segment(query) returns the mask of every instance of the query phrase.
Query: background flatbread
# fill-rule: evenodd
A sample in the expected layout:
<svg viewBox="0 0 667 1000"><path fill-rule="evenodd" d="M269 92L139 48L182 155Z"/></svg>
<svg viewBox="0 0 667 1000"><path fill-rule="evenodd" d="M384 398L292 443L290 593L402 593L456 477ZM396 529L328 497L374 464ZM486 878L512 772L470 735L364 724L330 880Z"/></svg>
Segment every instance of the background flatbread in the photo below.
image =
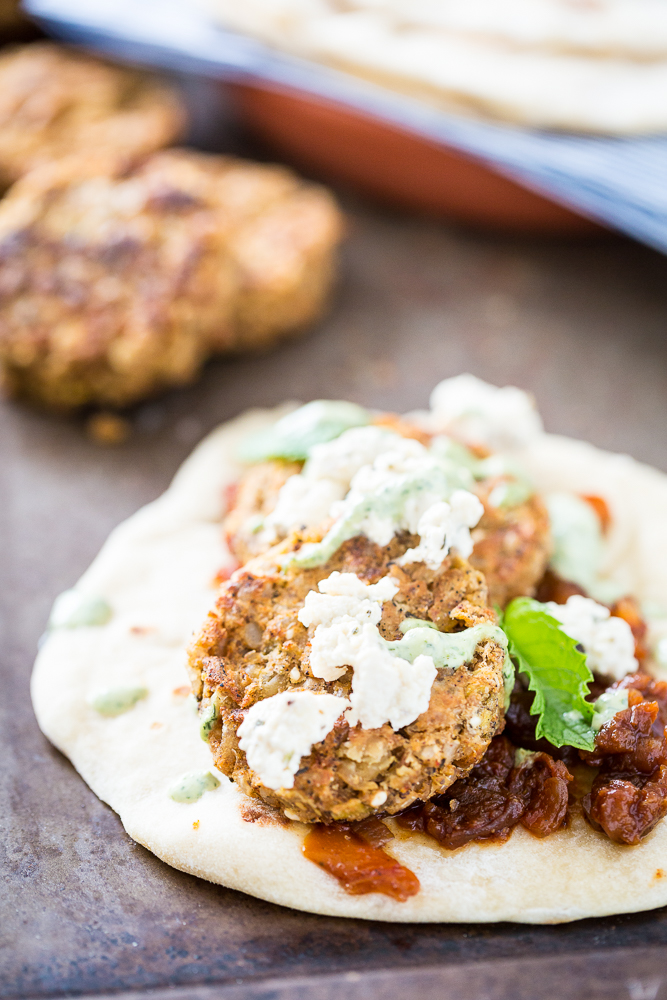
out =
<svg viewBox="0 0 667 1000"><path fill-rule="evenodd" d="M667 130L667 6L659 0L601 0L593 6L558 0L476 0L469 4L455 0L445 3L423 0L415 5L402 0L351 0L344 4L324 0L198 0L201 5L228 27L255 35L273 46L348 71L452 111L483 114L530 126L613 134L651 133Z"/></svg>
<svg viewBox="0 0 667 1000"><path fill-rule="evenodd" d="M533 0L434 0L345 0L346 9L382 10L395 26L417 26L492 39L517 47L528 47L549 52L568 52L636 59L653 59L667 57L667 6L662 0Z"/></svg>
<svg viewBox="0 0 667 1000"><path fill-rule="evenodd" d="M619 847L581 821L541 842L518 828L504 845L471 845L451 854L424 837L411 835L390 844L387 849L419 876L422 892L401 904L378 894L354 897L345 893L336 881L302 856L303 825L244 821L241 809L248 800L220 773L220 786L192 804L175 803L168 791L187 772L212 770L209 748L200 739L194 706L177 690L187 683L184 648L214 599L212 576L229 560L220 533L223 488L239 474L233 458L236 443L248 433L277 418L284 410L248 414L210 434L183 466L168 491L115 530L77 588L108 599L115 614L105 626L53 631L38 654L31 692L40 728L68 757L96 794L118 812L128 834L174 867L274 902L317 913L398 921L510 921L545 923L647 909L667 904L667 822L635 848ZM600 494L610 502L617 520L614 542L640 598L667 601L667 477L626 457L608 454L581 442L545 434L523 454L540 487L573 489ZM103 718L87 702L103 689L126 685L147 687L150 695L125 714Z"/></svg>

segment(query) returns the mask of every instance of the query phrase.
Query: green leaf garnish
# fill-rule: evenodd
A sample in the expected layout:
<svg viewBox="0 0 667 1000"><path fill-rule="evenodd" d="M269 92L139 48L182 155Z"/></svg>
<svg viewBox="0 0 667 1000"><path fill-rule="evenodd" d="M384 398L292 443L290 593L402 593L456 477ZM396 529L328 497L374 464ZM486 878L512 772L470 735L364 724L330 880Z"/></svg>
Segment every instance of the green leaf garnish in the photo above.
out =
<svg viewBox="0 0 667 1000"><path fill-rule="evenodd" d="M560 623L548 613L544 604L529 598L521 597L512 601L505 610L503 627L509 641L510 655L517 661L518 669L528 677L529 689L535 694L530 714L539 716L536 728L536 738L544 737L556 747L568 745L585 750L594 750L595 734L591 724L595 707L585 700L593 677L587 665L585 654L577 650L577 641L561 630Z"/></svg>

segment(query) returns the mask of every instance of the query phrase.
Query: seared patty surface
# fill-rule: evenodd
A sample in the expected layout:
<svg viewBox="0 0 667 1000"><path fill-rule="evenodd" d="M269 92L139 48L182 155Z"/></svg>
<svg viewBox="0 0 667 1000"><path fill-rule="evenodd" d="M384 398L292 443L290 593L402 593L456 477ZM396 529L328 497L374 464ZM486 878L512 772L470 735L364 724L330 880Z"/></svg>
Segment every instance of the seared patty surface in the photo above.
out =
<svg viewBox="0 0 667 1000"><path fill-rule="evenodd" d="M8 392L63 411L91 404L125 406L167 388L192 381L209 355L263 347L300 330L319 315L325 304L334 273L334 251L340 236L340 215L328 191L300 181L290 170L172 148L129 168L123 157L73 156L35 170L18 182L0 204L0 369Z"/></svg>
<svg viewBox="0 0 667 1000"><path fill-rule="evenodd" d="M280 556L322 536L314 531L306 537L295 535L237 571L225 587L188 653L193 689L204 712L214 698L219 710L209 740L215 764L247 793L281 809L287 817L306 822L361 819L376 812L396 813L417 799L428 799L471 770L503 723L503 648L492 639L479 643L472 661L457 670L440 670L434 683L428 710L397 733L387 724L369 731L339 719L332 731L303 758L292 789L271 790L250 770L236 734L247 710L258 701L288 690L326 691L346 698L351 691L352 670L330 684L312 676L309 667L310 631L296 618L308 593L333 572L354 573L365 583L374 583L389 573L400 587L395 597L384 604L379 630L386 640L401 638L400 623L408 616L434 622L441 631L457 631L477 623L495 621L495 614L487 605L487 589L482 574L456 555L447 557L438 571L428 570L422 562L400 567L393 562L417 542L417 537L404 532L382 548L361 535L344 543L327 563L311 570L279 567Z"/></svg>

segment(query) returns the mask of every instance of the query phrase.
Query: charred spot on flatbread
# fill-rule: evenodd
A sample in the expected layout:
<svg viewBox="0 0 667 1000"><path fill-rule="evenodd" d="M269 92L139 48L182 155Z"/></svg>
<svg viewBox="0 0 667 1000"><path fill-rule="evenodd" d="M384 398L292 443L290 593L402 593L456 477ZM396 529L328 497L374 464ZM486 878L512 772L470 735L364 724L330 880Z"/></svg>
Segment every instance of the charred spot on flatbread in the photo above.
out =
<svg viewBox="0 0 667 1000"><path fill-rule="evenodd" d="M279 567L279 558L313 537L296 536L240 569L222 592L190 650L189 662L194 692L205 710L215 696L220 714L208 738L216 765L248 794L282 810L290 818L308 822L362 819L377 812L397 813L417 799L425 799L445 789L479 762L491 740L503 725L503 648L493 640L480 642L471 661L458 671L440 670L432 688L429 708L411 724L395 733L389 724L370 730L350 726L343 717L302 762L292 789L271 790L250 770L236 733L251 705L287 690L325 692L347 698L351 689L351 669L329 684L312 676L308 666L309 634L297 617L308 593L333 572L354 573L366 583L374 583L389 573L400 588L393 599L384 604L379 630L387 640L401 638L400 623L411 616L432 622L442 631L451 632L495 617L487 604L487 588L482 574L456 555L449 555L436 572L417 562L400 568L394 563L417 539L404 531L383 548L361 535L345 542L325 565L308 570Z"/></svg>

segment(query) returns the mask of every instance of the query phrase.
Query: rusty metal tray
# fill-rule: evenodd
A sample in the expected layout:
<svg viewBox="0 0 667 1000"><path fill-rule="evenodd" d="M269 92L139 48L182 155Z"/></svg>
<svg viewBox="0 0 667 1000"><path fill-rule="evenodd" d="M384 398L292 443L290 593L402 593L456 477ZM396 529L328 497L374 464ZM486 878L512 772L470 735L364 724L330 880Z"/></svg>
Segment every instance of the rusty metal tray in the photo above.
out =
<svg viewBox="0 0 667 1000"><path fill-rule="evenodd" d="M2 888L0 895L0 997L106 996L203 999L392 998L519 1000L659 1000L667 996L667 910L550 927L394 925L315 917L261 902L175 871L130 841L113 812L97 800L62 756L38 732L29 702L28 681L36 645L54 595L75 582L114 525L163 490L180 462L201 434L250 405L275 403L284 398L346 397L378 407L405 409L424 404L435 380L466 369L497 383L514 383L535 391L549 429L584 437L667 469L667 260L622 239L582 243L543 243L467 234L426 221L385 214L348 201L351 223L341 286L330 318L305 338L267 355L212 363L198 386L139 408L133 438L121 448L105 450L84 438L80 425L8 405L0 408L0 563L2 610L1 672Z"/></svg>

